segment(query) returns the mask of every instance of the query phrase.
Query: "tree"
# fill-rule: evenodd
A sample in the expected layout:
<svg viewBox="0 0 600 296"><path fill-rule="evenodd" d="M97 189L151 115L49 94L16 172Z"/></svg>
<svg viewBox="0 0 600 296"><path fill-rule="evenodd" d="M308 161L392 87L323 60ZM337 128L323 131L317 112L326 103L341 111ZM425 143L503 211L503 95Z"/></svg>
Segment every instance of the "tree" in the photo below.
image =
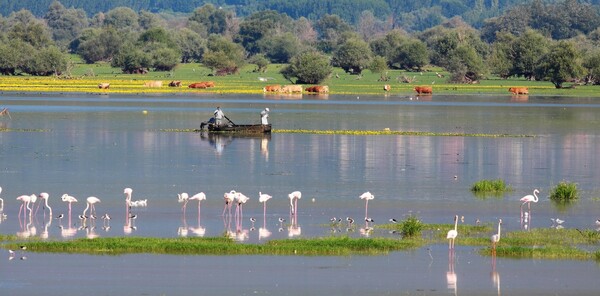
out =
<svg viewBox="0 0 600 296"><path fill-rule="evenodd" d="M132 74L145 74L152 65L152 61L151 57L137 46L131 43L126 43L122 48L115 56L112 60L111 65L114 67L120 67L123 73Z"/></svg>
<svg viewBox="0 0 600 296"><path fill-rule="evenodd" d="M259 72L263 73L266 72L267 68L270 63L269 59L268 59L262 54L256 54L249 59L249 63L254 64L258 67L257 68L254 72Z"/></svg>
<svg viewBox="0 0 600 296"><path fill-rule="evenodd" d="M576 49L573 43L566 41L559 41L550 45L549 51L540 59L540 63L536 70L537 76L548 80L554 84L556 88L562 88L563 83L570 79L580 77L584 72L581 63L580 54Z"/></svg>
<svg viewBox="0 0 600 296"><path fill-rule="evenodd" d="M229 40L224 37L216 35L211 35L208 40L207 45L207 50L204 55L202 61L204 65L214 71L216 75L226 75L238 73L240 68L245 64L245 56L246 54L242 46Z"/></svg>
<svg viewBox="0 0 600 296"><path fill-rule="evenodd" d="M204 53L206 50L206 44L205 40L201 38L199 34L187 28L183 28L176 33L174 37L175 42L179 48L181 52L181 62L186 63L195 62L200 62Z"/></svg>
<svg viewBox="0 0 600 296"><path fill-rule="evenodd" d="M146 30L153 28L160 27L164 28L168 26L167 25L166 23L162 18L155 14L151 12L145 10L141 10L138 17L138 22L141 29Z"/></svg>
<svg viewBox="0 0 600 296"><path fill-rule="evenodd" d="M275 35L279 33L288 32L292 27L292 22L291 18L284 14L280 14L277 12L272 10L268 10L255 13L250 16L240 23L240 28L236 40L245 48L248 53L253 54L261 52L258 42L264 37Z"/></svg>
<svg viewBox="0 0 600 296"><path fill-rule="evenodd" d="M51 30L54 41L62 47L66 47L71 42L77 38L88 25L88 20L85 12L81 9L66 9L59 1L54 1L49 7L47 12L44 16L48 26Z"/></svg>
<svg viewBox="0 0 600 296"><path fill-rule="evenodd" d="M76 43L72 45L76 52L83 58L86 63L93 63L99 61L110 61L121 49L127 38L121 33L117 32L117 30L111 27L104 27L102 28L96 28L84 30Z"/></svg>
<svg viewBox="0 0 600 296"><path fill-rule="evenodd" d="M109 11L105 14L104 25L112 27L118 30L127 30L136 31L139 27L139 16L135 11L130 8L126 7L118 7Z"/></svg>
<svg viewBox="0 0 600 296"><path fill-rule="evenodd" d="M417 39L407 39L398 46L395 50L393 54L390 59L390 64L397 68L409 70L415 70L420 71L423 67L429 63L429 56L427 46L421 41Z"/></svg>
<svg viewBox="0 0 600 296"><path fill-rule="evenodd" d="M489 66L492 73L497 75L504 79L505 79L512 75L514 66L513 63L513 45L516 38L515 36L509 33L505 32L499 32L492 46L491 53L487 61Z"/></svg>
<svg viewBox="0 0 600 296"><path fill-rule="evenodd" d="M527 79L535 79L535 73L541 57L545 55L548 50L549 40L537 31L531 30L527 30L515 40L512 46L512 54L511 58L513 62L513 67L509 76L513 75L525 77Z"/></svg>
<svg viewBox="0 0 600 296"><path fill-rule="evenodd" d="M298 53L302 50L302 45L296 36L289 32L281 34L272 36L267 36L259 40L258 43L259 51L261 52L274 63L285 63L289 62L290 58Z"/></svg>
<svg viewBox="0 0 600 296"><path fill-rule="evenodd" d="M449 58L447 69L452 74L451 81L458 83L474 83L479 81L483 76L487 70L483 62L483 58L479 55L475 48L466 44L462 44L457 47Z"/></svg>
<svg viewBox="0 0 600 296"><path fill-rule="evenodd" d="M164 45L159 45L158 47L151 50L149 52L152 62L151 66L157 71L169 71L173 69L177 66L181 59L181 55L179 51L173 48L168 47Z"/></svg>
<svg viewBox="0 0 600 296"><path fill-rule="evenodd" d="M351 26L348 24L337 15L325 15L320 19L318 20L315 26L317 30L319 38L318 48L326 53L330 53L336 50L339 43L339 40L342 35L347 32L351 32L352 30Z"/></svg>
<svg viewBox="0 0 600 296"><path fill-rule="evenodd" d="M586 71L586 84L596 84L600 83L600 50L596 50L590 53L585 56L583 60L582 65Z"/></svg>
<svg viewBox="0 0 600 296"><path fill-rule="evenodd" d="M208 3L196 9L189 18L189 22L195 22L202 25L206 30L208 34L218 34L223 35L229 31L232 21L235 16L233 12L225 9L218 9L212 4Z"/></svg>
<svg viewBox="0 0 600 296"><path fill-rule="evenodd" d="M289 65L283 68L281 71L285 78L293 82L292 79L297 78L295 83L318 84L320 83L325 79L329 77L333 70L330 64L329 57L316 51L307 51L294 56L291 60Z"/></svg>
<svg viewBox="0 0 600 296"><path fill-rule="evenodd" d="M372 52L368 44L364 41L356 38L352 38L341 44L338 49L334 53L332 59L332 64L335 66L340 67L349 73L356 74L361 74L363 70L369 67L371 63Z"/></svg>
<svg viewBox="0 0 600 296"><path fill-rule="evenodd" d="M38 76L61 75L67 68L67 63L68 59L66 54L62 53L58 47L54 46L50 46L48 47L42 48L33 52L33 54L27 57L22 68L24 72L33 75Z"/></svg>

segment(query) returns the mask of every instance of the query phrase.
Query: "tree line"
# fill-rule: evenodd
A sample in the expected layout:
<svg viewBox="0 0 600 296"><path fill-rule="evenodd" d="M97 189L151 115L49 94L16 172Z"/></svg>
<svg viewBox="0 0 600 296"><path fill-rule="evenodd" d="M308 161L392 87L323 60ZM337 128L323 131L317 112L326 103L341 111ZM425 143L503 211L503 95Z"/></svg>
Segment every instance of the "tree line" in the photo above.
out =
<svg viewBox="0 0 600 296"><path fill-rule="evenodd" d="M450 73L449 81L457 83L476 83L489 75L551 81L558 88L568 81L597 84L600 80L600 51L597 46L600 41L600 14L594 5L571 0L548 4L539 0L509 8L500 15L483 20L480 27L473 26L459 16L446 19L426 30L418 31L396 26L388 20L382 20L369 10L362 11L354 24L335 14L326 14L314 19L294 17L276 10L260 10L243 17L237 16L235 11L207 3L186 14L168 14L118 7L89 16L83 9L68 8L56 0L51 2L42 16L38 17L28 10L20 10L0 19L0 73L7 75L68 75L70 65L67 53L78 54L86 63L107 62L127 73L145 73L149 71L170 71L180 63L198 62L211 69L215 75L236 74L246 63L256 65L256 71L265 71L272 62L288 64L281 73L294 83L318 83L329 77L334 66L359 76L366 69L380 74L382 80L388 80L387 69L398 69L418 72L430 65L442 67Z"/></svg>

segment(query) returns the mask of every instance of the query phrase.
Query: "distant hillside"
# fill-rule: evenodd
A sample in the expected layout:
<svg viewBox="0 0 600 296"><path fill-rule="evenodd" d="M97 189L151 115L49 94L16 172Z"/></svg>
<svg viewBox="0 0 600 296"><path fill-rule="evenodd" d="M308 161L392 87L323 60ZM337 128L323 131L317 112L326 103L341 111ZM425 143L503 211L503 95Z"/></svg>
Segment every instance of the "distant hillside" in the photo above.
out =
<svg viewBox="0 0 600 296"><path fill-rule="evenodd" d="M218 7L234 10L238 16L245 16L257 11L270 9L285 13L293 18L304 17L311 19L317 19L326 14L336 14L352 24L357 23L361 13L366 10L372 11L374 16L381 20L396 19L407 19L439 17L450 18L459 14L468 22L472 24L480 23L483 19L499 15L508 8L518 4L532 2L525 0L101 0L61 0L60 2L67 8L82 8L90 17L99 12L106 12L116 7L123 6L129 7L137 11L144 10L155 12L179 12L188 13L207 3L211 3ZM23 9L27 9L39 17L45 14L52 0L0 0L0 14L7 17L10 13ZM599 0L579 0L584 3L598 4ZM557 2L552 0L539 0L543 2Z"/></svg>

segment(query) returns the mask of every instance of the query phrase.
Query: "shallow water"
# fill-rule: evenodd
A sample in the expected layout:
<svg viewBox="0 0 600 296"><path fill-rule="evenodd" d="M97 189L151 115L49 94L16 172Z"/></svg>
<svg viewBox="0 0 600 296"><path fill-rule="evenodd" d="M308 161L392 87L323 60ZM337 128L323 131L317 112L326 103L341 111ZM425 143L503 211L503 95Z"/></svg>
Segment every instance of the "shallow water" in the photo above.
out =
<svg viewBox="0 0 600 296"><path fill-rule="evenodd" d="M415 214L427 223L451 223L453 215L465 216L465 223L493 223L502 217L505 229L520 230L519 198L540 187L540 201L532 206L529 228L551 227L550 217L566 220L563 227L593 228L600 215L599 188L600 103L593 99L558 97L530 97L525 100L501 96L435 96L427 100L398 96L339 96L294 98L273 96L166 96L2 95L0 105L10 109L12 119L0 118L0 126L17 131L0 133L0 183L7 219L0 224L0 233L56 239L90 236L217 236L231 230L240 241L257 242L275 238L339 235L361 236L364 221L348 232L345 225L328 227L330 217L363 219L366 204L357 196L369 190L377 197L369 203L368 214L378 223ZM274 294L338 294L346 290L351 294L447 294L444 281L448 262L445 246L432 246L436 252L432 266L440 264L436 272L420 268L431 263L426 249L374 257L320 258L314 262L330 262L320 269L310 264L315 258L269 257L268 264L263 257L206 257L133 255L120 257L30 254L25 262L10 261L5 268L50 268L52 264L74 261L64 266L60 274L79 274L80 264L118 269L119 264L131 266L121 280L110 279L123 294L143 294L145 290L128 286L127 276L178 283L165 290L167 294L187 294L179 280L196 271L194 265L180 262L210 262L214 274L226 273L241 263L240 273L260 277L247 269L255 265L268 272L280 267L289 272L280 273L280 287L270 287L275 282L266 278L261 289L244 290L252 284L206 283L215 294L267 293ZM499 137L354 136L274 133L269 137L214 137L199 133L164 131L168 129L190 129L209 118L218 104L235 123L259 123L259 111L268 106L271 110L270 119L276 129L325 129L396 130L527 135L535 137ZM588 262L512 260L500 259L497 267L504 267L508 294L527 294L554 291L569 293L575 286L582 295L594 290L594 281L570 286L587 275L598 276L597 265ZM496 294L484 284L491 279L466 280L489 275L490 261L471 250L459 250L455 267L462 283L456 288L462 294ZM51 220L40 211L32 220L18 216L17 196L48 191L54 218L63 213L66 218ZM502 178L516 190L501 197L476 198L468 189L477 180ZM582 198L570 206L557 206L548 200L549 189L562 180L577 182ZM243 208L243 218L237 227L234 219L223 221L223 193L234 189L252 198ZM533 284L512 275L531 268L531 273L546 273L550 266L569 266L571 273L549 275L555 286ZM111 213L110 229L99 220L82 225L77 217L84 209L86 196L98 196L97 215ZM199 217L197 203L189 202L184 217L176 193L202 191L207 195ZM123 188L133 187L133 200L148 199L148 206L131 209L139 217L127 222ZM298 227L290 227L288 193L297 190L303 194L298 206ZM0 264L7 273L0 285L35 292L37 284L23 284ZM394 268L406 265L407 270L399 275L424 274L428 276L398 283ZM58 200L66 192L80 200L73 205L70 224L66 204ZM273 195L263 219L258 191ZM334 265L351 260L350 274L342 277ZM155 261L175 274L163 279ZM101 270L85 270L95 277L112 277ZM373 231L369 236L390 236L386 231ZM253 228L249 217L258 218ZM389 265L374 275L372 270ZM66 290L80 295L75 287ZM56 291L65 291L63 286L55 286ZM471 269L486 269L486 274Z"/></svg>

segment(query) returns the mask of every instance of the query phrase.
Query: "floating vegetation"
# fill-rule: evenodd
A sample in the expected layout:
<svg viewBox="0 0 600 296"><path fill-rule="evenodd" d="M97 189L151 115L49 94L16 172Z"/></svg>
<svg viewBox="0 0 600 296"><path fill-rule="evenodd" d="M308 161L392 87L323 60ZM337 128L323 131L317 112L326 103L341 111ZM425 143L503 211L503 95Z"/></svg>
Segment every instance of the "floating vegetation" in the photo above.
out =
<svg viewBox="0 0 600 296"><path fill-rule="evenodd" d="M0 127L0 132L47 132L50 130L42 129L17 129Z"/></svg>
<svg viewBox="0 0 600 296"><path fill-rule="evenodd" d="M133 237L106 237L108 238L85 239L79 239L67 241L32 241L27 243L28 251L37 252L70 253L101 255L114 255L138 253L172 254L181 255L293 255L316 256L342 256L354 254L371 255L381 255L389 252L416 248L420 245L416 241L387 238L364 238L332 237L305 239L273 240L269 241L264 244L242 244L226 237L200 238L155 238ZM18 244L8 243L4 248L18 248Z"/></svg>
<svg viewBox="0 0 600 296"><path fill-rule="evenodd" d="M485 194L493 194L500 195L505 192L512 191L512 187L506 184L504 180L500 179L491 180L485 179L475 182L471 187L471 191L476 194L485 196Z"/></svg>
<svg viewBox="0 0 600 296"><path fill-rule="evenodd" d="M554 201L565 202L572 201L578 199L579 195L576 183L562 181L550 190L550 199Z"/></svg>
<svg viewBox="0 0 600 296"><path fill-rule="evenodd" d="M273 129L271 133L301 133L308 134L331 135L357 135L361 136L384 135L392 135L415 136L445 136L468 137L536 137L532 135L497 134L482 134L460 133L443 133L429 132L407 131L378 130L309 130L299 129L295 130L287 129Z"/></svg>

